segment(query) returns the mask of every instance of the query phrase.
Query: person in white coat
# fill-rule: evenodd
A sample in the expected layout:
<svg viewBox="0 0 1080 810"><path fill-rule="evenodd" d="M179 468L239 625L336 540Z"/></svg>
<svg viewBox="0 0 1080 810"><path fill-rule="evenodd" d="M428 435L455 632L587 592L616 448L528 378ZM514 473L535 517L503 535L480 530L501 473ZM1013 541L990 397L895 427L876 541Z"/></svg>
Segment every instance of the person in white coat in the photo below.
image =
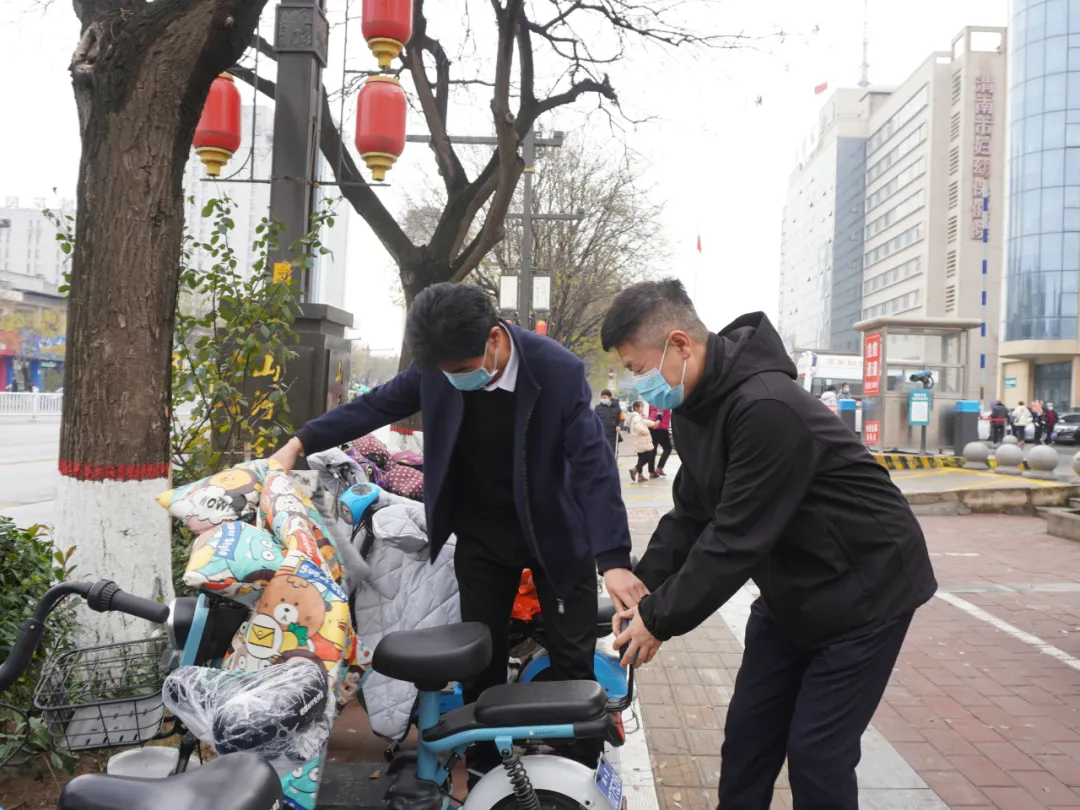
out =
<svg viewBox="0 0 1080 810"><path fill-rule="evenodd" d="M647 419L644 410L644 404L641 400L633 402L628 424L632 449L637 453L638 459L636 465L630 469L631 479L636 482L644 481L643 470L649 464L655 453L654 444L650 430L658 426L660 422Z"/></svg>
<svg viewBox="0 0 1080 810"><path fill-rule="evenodd" d="M1025 438L1026 430L1027 426L1031 424L1032 418L1031 411L1026 407L1024 402L1021 401L1012 413L1013 434L1022 444Z"/></svg>

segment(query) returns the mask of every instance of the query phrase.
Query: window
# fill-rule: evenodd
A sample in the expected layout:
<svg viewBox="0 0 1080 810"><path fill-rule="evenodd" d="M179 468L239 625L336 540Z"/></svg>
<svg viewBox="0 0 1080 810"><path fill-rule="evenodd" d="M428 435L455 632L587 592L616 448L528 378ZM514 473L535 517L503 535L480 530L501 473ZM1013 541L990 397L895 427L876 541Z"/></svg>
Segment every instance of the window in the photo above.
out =
<svg viewBox="0 0 1080 810"><path fill-rule="evenodd" d="M868 239L925 206L925 190L920 190L866 225L865 235Z"/></svg>
<svg viewBox="0 0 1080 810"><path fill-rule="evenodd" d="M927 105L929 98L928 86L924 85L920 90L905 103L890 119L871 135L867 143L867 157L871 156L879 149L905 124Z"/></svg>
<svg viewBox="0 0 1080 810"><path fill-rule="evenodd" d="M864 308L862 317L864 320L885 315L892 315L918 308L921 304L921 290L915 290L890 299L880 304Z"/></svg>
<svg viewBox="0 0 1080 810"><path fill-rule="evenodd" d="M868 267L884 259L893 253L914 244L923 238L923 224L920 223L869 251L864 256L864 267Z"/></svg>
<svg viewBox="0 0 1080 810"><path fill-rule="evenodd" d="M863 287L864 294L869 294L878 290L883 289L896 283L922 273L922 257L916 257L865 280Z"/></svg>
<svg viewBox="0 0 1080 810"><path fill-rule="evenodd" d="M925 173L926 157L920 157L885 184L867 197L865 209L867 213L904 188Z"/></svg>
<svg viewBox="0 0 1080 810"><path fill-rule="evenodd" d="M926 136L926 124L921 124L907 136L887 154L868 169L867 174L867 183L871 182L893 166L897 162L925 140Z"/></svg>

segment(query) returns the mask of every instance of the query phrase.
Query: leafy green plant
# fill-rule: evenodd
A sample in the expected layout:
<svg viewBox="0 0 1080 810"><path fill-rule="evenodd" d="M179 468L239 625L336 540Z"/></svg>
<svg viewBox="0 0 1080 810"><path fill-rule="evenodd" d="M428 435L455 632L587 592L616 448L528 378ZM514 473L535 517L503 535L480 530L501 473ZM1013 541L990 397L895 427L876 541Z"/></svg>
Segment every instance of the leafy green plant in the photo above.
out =
<svg viewBox="0 0 1080 810"><path fill-rule="evenodd" d="M45 527L38 525L19 529L10 518L0 516L0 660L5 659L18 638L22 625L50 587L71 578L73 570L70 560L74 547L62 552L55 550ZM17 764L46 758L52 767L66 770L73 761L70 753L57 747L57 742L40 719L0 705L0 762L10 759ZM26 672L0 699L14 708L32 706L33 692L45 660L49 655L71 648L76 621L73 605L64 603L51 613L42 642Z"/></svg>
<svg viewBox="0 0 1080 810"><path fill-rule="evenodd" d="M201 242L185 234L174 336L172 379L172 457L174 486L195 481L238 462L268 456L291 432L288 387L282 372L285 364L297 356L291 348L298 340L292 327L298 311L298 292L292 276L310 272L316 257L330 253L320 240L321 228L334 226L333 201L327 200L313 216L310 231L293 245L291 253L296 256L289 273L279 273L270 260L277 252L283 225L263 217L251 249L256 258L250 268L241 268L234 242L233 201L225 196L209 200L200 215L210 221L209 237ZM178 594L188 592L181 579L193 536L187 528L178 525L172 538L174 585Z"/></svg>

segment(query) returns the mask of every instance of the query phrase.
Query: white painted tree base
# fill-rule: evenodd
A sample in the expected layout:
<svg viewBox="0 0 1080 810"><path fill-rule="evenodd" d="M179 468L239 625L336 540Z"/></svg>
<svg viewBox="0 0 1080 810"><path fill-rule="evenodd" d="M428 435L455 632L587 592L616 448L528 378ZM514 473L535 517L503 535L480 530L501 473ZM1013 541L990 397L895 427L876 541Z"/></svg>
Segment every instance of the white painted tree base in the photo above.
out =
<svg viewBox="0 0 1080 810"><path fill-rule="evenodd" d="M142 481L83 481L62 475L57 489L54 545L61 550L76 546L70 561L75 567L73 578L83 581L111 579L122 589L140 596L168 601L172 598L171 549L171 527L169 515L155 500L155 496L170 487L165 479ZM101 614L90 611L83 606L80 610L77 644L84 645L124 641L149 637L155 628L147 622L117 613Z"/></svg>

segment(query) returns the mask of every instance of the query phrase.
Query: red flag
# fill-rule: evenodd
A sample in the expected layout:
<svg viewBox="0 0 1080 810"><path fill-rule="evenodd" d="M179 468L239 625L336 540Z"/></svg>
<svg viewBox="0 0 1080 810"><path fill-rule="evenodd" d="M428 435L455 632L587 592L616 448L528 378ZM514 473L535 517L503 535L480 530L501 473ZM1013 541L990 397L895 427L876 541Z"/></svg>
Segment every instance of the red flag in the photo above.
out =
<svg viewBox="0 0 1080 810"><path fill-rule="evenodd" d="M815 95L819 95L826 91L828 87L828 81L820 84L815 87L814 91Z"/></svg>
<svg viewBox="0 0 1080 810"><path fill-rule="evenodd" d="M702 246L700 234L698 234L697 239L697 252L701 253L702 251Z"/></svg>

